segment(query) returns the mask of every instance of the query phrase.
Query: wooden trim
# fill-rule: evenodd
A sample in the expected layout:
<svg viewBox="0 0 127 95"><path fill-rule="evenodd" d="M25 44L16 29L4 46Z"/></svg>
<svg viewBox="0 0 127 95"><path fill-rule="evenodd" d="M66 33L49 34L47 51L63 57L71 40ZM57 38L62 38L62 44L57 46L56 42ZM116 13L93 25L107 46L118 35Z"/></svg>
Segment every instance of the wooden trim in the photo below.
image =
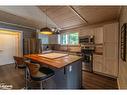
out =
<svg viewBox="0 0 127 95"><path fill-rule="evenodd" d="M82 27L86 25L84 24L78 24L80 25L75 25L67 27L60 28L61 31L72 29Z"/></svg>
<svg viewBox="0 0 127 95"><path fill-rule="evenodd" d="M109 75L101 72L93 71L94 73L98 74L109 77L116 79L118 78L115 76Z"/></svg>
<svg viewBox="0 0 127 95"><path fill-rule="evenodd" d="M101 27L105 25L105 24L109 24L114 23L119 21L117 20L110 20L106 21L97 23L89 24L81 24L74 27L75 26L71 27L66 27L61 29L61 33L63 33L70 30L74 29L81 28L85 27L87 29L92 28Z"/></svg>
<svg viewBox="0 0 127 95"><path fill-rule="evenodd" d="M95 52L92 54L97 55L103 55L103 52Z"/></svg>
<svg viewBox="0 0 127 95"><path fill-rule="evenodd" d="M118 79L117 77L117 81L118 89L120 89L120 84Z"/></svg>
<svg viewBox="0 0 127 95"><path fill-rule="evenodd" d="M69 7L80 19L86 23L88 23L88 21L79 14L76 10L74 10L76 9L71 6L69 6Z"/></svg>
<svg viewBox="0 0 127 95"><path fill-rule="evenodd" d="M118 20L120 20L121 15L123 7L124 6L120 6L119 11L117 17Z"/></svg>
<svg viewBox="0 0 127 95"><path fill-rule="evenodd" d="M31 27L18 24L14 23L7 22L1 21L0 22L0 23L10 25L22 28L30 29L35 30L38 28L35 28Z"/></svg>
<svg viewBox="0 0 127 95"><path fill-rule="evenodd" d="M104 44L102 43L99 43L95 44L95 46L102 46Z"/></svg>

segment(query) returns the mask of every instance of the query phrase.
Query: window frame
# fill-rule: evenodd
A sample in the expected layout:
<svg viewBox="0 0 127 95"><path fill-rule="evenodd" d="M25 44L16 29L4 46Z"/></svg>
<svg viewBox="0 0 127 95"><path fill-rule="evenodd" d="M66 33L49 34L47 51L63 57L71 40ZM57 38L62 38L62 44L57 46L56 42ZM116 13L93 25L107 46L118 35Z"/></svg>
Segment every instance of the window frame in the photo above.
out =
<svg viewBox="0 0 127 95"><path fill-rule="evenodd" d="M69 44L67 45L73 45L71 46L78 45L79 45L79 33L78 32L74 32L72 33L68 33L69 37L68 35L68 42ZM71 44L70 41L70 34L73 34L76 33L78 34L78 43L76 44Z"/></svg>
<svg viewBox="0 0 127 95"><path fill-rule="evenodd" d="M64 33L60 34L59 38L60 36L59 41L60 39L59 44L62 45L66 45L75 46L79 45L79 33L77 32L71 32L69 33ZM74 34L72 33L77 33L78 35L78 43L76 44L70 44L69 38L70 40L70 34ZM64 43L60 40L63 40L63 38L60 38L64 35L66 35L66 44L62 44Z"/></svg>

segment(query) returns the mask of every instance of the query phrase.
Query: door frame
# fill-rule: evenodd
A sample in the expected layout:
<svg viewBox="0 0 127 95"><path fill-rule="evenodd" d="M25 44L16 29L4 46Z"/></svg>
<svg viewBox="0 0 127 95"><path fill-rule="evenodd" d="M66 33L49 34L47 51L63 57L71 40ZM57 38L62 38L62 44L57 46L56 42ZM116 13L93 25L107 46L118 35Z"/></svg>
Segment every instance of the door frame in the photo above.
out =
<svg viewBox="0 0 127 95"><path fill-rule="evenodd" d="M0 28L0 30L4 30L10 32L8 31L12 32L16 32L21 34L19 35L20 37L19 42L20 40L19 45L19 49L18 53L19 55L17 56L23 56L23 31L19 30L10 29L6 28Z"/></svg>

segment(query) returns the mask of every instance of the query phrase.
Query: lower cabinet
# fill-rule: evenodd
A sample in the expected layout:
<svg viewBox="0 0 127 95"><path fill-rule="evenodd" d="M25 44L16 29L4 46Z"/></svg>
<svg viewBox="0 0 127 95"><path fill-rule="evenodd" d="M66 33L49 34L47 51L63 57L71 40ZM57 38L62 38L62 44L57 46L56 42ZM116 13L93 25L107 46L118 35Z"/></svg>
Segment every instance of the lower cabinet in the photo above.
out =
<svg viewBox="0 0 127 95"><path fill-rule="evenodd" d="M93 71L101 73L103 73L103 56L101 55L93 54Z"/></svg>
<svg viewBox="0 0 127 95"><path fill-rule="evenodd" d="M97 73L108 76L116 78L114 77L117 77L118 71L118 62L112 58L108 59L104 58L104 55L93 54L93 70L96 74Z"/></svg>
<svg viewBox="0 0 127 95"><path fill-rule="evenodd" d="M81 60L78 60L78 61L71 63L73 64L68 65L63 68L57 69L54 68L55 74L55 75L44 83L44 88L49 89L80 89L82 85L82 67Z"/></svg>

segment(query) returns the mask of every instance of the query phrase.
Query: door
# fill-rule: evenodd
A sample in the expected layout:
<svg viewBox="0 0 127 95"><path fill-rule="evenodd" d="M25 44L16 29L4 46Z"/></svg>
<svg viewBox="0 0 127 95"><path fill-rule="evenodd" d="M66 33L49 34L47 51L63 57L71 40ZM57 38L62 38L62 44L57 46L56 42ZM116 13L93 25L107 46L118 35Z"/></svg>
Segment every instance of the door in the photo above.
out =
<svg viewBox="0 0 127 95"><path fill-rule="evenodd" d="M15 34L17 33L8 33L10 32L6 33L5 31L5 33L0 31L0 65L4 65L9 64L14 62L13 57L14 56L18 56L19 54L19 33Z"/></svg>

